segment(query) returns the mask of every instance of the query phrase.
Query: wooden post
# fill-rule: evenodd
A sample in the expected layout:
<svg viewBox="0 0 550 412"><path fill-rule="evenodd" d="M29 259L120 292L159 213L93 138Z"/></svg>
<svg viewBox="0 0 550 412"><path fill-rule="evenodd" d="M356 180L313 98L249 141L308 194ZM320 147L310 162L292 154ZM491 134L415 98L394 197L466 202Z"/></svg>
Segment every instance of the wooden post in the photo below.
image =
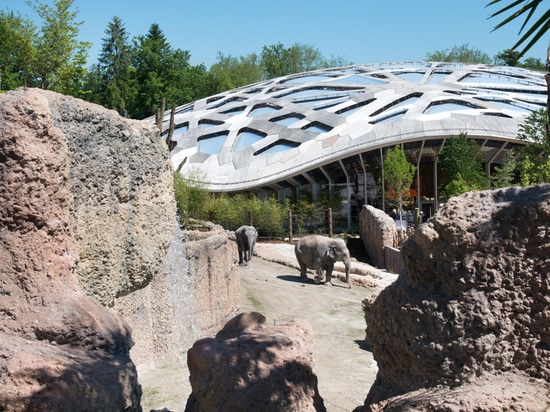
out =
<svg viewBox="0 0 550 412"><path fill-rule="evenodd" d="M172 140L173 133L175 129L175 112L176 106L173 106L171 113L169 128L168 134L166 140L165 140L168 147L169 151L173 151L172 150L175 146L176 145Z"/></svg>
<svg viewBox="0 0 550 412"><path fill-rule="evenodd" d="M252 211L248 211L248 224L249 226L253 226L253 216Z"/></svg>
<svg viewBox="0 0 550 412"><path fill-rule="evenodd" d="M332 212L332 208L329 208L328 211L328 215L329 233L329 237L333 238L333 229Z"/></svg>
<svg viewBox="0 0 550 412"><path fill-rule="evenodd" d="M292 211L290 208L288 211L288 228L289 238L289 242L292 242L293 235L292 220Z"/></svg>
<svg viewBox="0 0 550 412"><path fill-rule="evenodd" d="M159 133L162 133L162 128L164 115L166 104L166 98L163 98L162 105L161 109L157 108L156 120L158 129L159 129Z"/></svg>

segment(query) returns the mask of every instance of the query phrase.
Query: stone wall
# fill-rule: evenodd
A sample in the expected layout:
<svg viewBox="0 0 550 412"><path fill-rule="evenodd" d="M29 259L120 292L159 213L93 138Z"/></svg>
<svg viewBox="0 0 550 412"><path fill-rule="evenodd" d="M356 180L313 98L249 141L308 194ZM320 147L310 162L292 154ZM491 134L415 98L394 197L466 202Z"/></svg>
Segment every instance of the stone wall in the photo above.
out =
<svg viewBox="0 0 550 412"><path fill-rule="evenodd" d="M214 333L233 315L240 306L240 280L237 262L237 246L231 235L219 226L209 225L209 231L181 230L176 226L171 244L161 270L148 286L131 294L118 298L114 307L130 325L135 344L131 352L132 358L136 364L148 363L159 364L169 361L184 363L186 352L193 344L197 340Z"/></svg>
<svg viewBox="0 0 550 412"><path fill-rule="evenodd" d="M360 227L360 235L367 252L374 265L378 267L385 268L385 257L384 250L386 246L395 247L396 231L396 226L394 221L391 217L381 210L369 205L364 205L360 213L359 219Z"/></svg>

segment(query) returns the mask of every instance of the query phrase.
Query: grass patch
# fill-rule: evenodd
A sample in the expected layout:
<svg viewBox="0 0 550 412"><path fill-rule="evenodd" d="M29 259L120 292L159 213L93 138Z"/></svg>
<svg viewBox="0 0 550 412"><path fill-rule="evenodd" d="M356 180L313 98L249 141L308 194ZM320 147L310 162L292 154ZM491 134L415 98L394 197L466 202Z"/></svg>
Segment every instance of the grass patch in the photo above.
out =
<svg viewBox="0 0 550 412"><path fill-rule="evenodd" d="M247 298L250 302L252 306L256 311L261 312L262 308L261 302L256 299L252 293L253 292L247 292L246 296Z"/></svg>

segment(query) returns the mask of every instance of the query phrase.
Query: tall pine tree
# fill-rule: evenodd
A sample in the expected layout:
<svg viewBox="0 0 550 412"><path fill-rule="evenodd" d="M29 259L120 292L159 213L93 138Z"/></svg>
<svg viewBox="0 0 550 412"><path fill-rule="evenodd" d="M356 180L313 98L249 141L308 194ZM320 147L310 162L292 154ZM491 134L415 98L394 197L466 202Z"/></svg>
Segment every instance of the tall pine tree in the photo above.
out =
<svg viewBox="0 0 550 412"><path fill-rule="evenodd" d="M132 49L128 41L128 34L122 21L119 17L115 16L108 25L105 31L106 37L102 39L102 50L98 59L102 82L101 83L102 90L100 103L106 107L112 109L117 110L121 115L125 115L132 102L133 91L131 75Z"/></svg>
<svg viewBox="0 0 550 412"><path fill-rule="evenodd" d="M136 70L136 78L137 96L136 103L131 117L142 118L153 115L157 108L161 106L163 98L165 98L166 84L165 76L168 70L170 60L171 48L163 32L160 28L158 24L154 23L150 27L147 35L138 36L134 43L134 47L133 64Z"/></svg>

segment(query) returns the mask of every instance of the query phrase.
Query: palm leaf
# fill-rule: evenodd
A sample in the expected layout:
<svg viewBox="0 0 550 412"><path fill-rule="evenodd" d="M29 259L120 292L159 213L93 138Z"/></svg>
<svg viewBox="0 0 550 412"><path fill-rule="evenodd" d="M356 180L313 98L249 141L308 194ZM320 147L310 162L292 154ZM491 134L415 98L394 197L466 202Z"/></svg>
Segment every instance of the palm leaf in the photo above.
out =
<svg viewBox="0 0 550 412"><path fill-rule="evenodd" d="M519 8L495 26L492 31L494 31L525 15L525 19L520 29L518 34L522 33L533 16L537 8L544 0L514 0L509 4L498 10L488 17L491 18L501 15L514 9L519 6ZM533 45L539 41L542 37L550 28L550 10L547 10L519 39L512 49L515 49L525 43L527 43L519 54L523 56ZM485 6L488 7L500 3L502 0L492 0ZM533 37L529 40L532 35Z"/></svg>

